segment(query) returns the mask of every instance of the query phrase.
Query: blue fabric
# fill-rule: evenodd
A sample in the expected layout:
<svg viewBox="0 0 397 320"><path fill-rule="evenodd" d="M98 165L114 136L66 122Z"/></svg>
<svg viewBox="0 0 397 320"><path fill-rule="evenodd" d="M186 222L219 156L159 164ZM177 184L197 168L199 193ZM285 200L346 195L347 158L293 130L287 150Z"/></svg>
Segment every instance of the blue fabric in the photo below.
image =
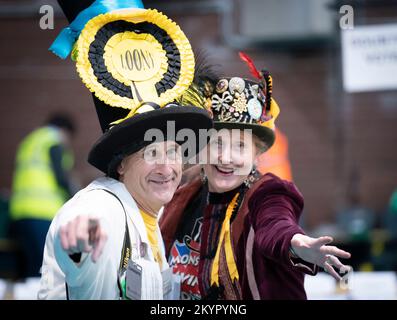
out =
<svg viewBox="0 0 397 320"><path fill-rule="evenodd" d="M87 22L98 15L110 12L115 10L129 8L136 8L145 9L141 0L96 0L91 6L80 12L70 25L62 30L50 47L49 50L64 60L69 55L73 48L73 46Z"/></svg>

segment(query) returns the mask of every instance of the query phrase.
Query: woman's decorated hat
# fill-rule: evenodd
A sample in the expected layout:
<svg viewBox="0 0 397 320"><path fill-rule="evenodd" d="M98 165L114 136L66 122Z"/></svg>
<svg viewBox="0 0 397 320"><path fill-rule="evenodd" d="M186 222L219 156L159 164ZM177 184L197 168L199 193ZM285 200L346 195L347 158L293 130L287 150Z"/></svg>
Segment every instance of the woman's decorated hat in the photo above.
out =
<svg viewBox="0 0 397 320"><path fill-rule="evenodd" d="M254 134L267 144L268 149L273 145L275 138L275 121L280 111L278 106L272 96L272 78L267 70L258 71L255 67L251 59L244 53L240 53L240 57L248 64L252 73L258 81L247 80L240 77L226 77L218 79L209 91L208 108L213 114L214 125L216 129L220 129L224 128L231 129L251 129Z"/></svg>
<svg viewBox="0 0 397 320"><path fill-rule="evenodd" d="M143 140L148 129L159 129L169 139L167 132L167 121L173 121L176 132L184 128L192 129L198 138L198 129L210 129L213 123L203 105L189 105L176 102L192 84L195 66L194 56L188 40L178 25L157 10L144 9L141 1L127 0L58 0L70 23L68 27L63 30L49 49L64 59L70 54L76 62L77 71L83 82L93 94L97 114L104 134L94 145L90 152L88 161L106 174L113 158L126 153L130 154L153 142ZM197 151L205 145L197 143ZM184 141L175 141L181 144Z"/></svg>

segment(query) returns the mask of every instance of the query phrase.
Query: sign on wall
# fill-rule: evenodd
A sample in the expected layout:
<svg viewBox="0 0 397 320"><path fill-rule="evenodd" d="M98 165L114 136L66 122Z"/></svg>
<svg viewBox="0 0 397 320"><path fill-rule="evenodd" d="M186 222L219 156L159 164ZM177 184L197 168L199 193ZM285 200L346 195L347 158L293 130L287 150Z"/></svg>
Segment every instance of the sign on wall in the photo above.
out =
<svg viewBox="0 0 397 320"><path fill-rule="evenodd" d="M384 25L360 26L356 26L352 29L342 30L342 52L343 74L343 81L344 89L348 92L356 92L397 89L397 24L386 24Z"/></svg>

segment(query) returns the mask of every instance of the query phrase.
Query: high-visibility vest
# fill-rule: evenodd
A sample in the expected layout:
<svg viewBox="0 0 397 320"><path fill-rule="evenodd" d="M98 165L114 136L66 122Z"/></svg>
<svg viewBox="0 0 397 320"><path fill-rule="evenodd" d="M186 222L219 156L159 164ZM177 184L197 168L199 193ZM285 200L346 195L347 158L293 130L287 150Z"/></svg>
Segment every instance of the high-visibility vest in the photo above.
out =
<svg viewBox="0 0 397 320"><path fill-rule="evenodd" d="M50 148L61 143L61 139L59 130L53 127L48 126L37 129L31 133L23 140L18 149L16 159L16 169L14 175L12 193L10 201L10 213L13 220L27 218L51 220L67 199L66 191L58 185L52 166L50 156ZM73 157L71 153L64 152L62 161L62 165L65 170L71 169L73 162Z"/></svg>

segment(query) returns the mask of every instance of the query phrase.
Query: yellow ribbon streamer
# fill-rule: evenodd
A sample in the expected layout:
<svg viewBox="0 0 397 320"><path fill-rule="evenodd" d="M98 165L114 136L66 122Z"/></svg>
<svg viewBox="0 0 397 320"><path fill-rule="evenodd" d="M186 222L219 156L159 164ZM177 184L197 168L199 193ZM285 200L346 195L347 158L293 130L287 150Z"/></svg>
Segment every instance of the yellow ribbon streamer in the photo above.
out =
<svg viewBox="0 0 397 320"><path fill-rule="evenodd" d="M230 278L234 281L239 279L238 271L234 257L231 239L230 226L230 219L233 212L237 204L239 193L237 193L229 205L227 209L224 221L222 226L218 243L217 251L213 263L211 273L211 286L215 284L215 285L219 286L219 266L220 254L222 246L223 240L225 243L224 248L225 250L226 260Z"/></svg>

